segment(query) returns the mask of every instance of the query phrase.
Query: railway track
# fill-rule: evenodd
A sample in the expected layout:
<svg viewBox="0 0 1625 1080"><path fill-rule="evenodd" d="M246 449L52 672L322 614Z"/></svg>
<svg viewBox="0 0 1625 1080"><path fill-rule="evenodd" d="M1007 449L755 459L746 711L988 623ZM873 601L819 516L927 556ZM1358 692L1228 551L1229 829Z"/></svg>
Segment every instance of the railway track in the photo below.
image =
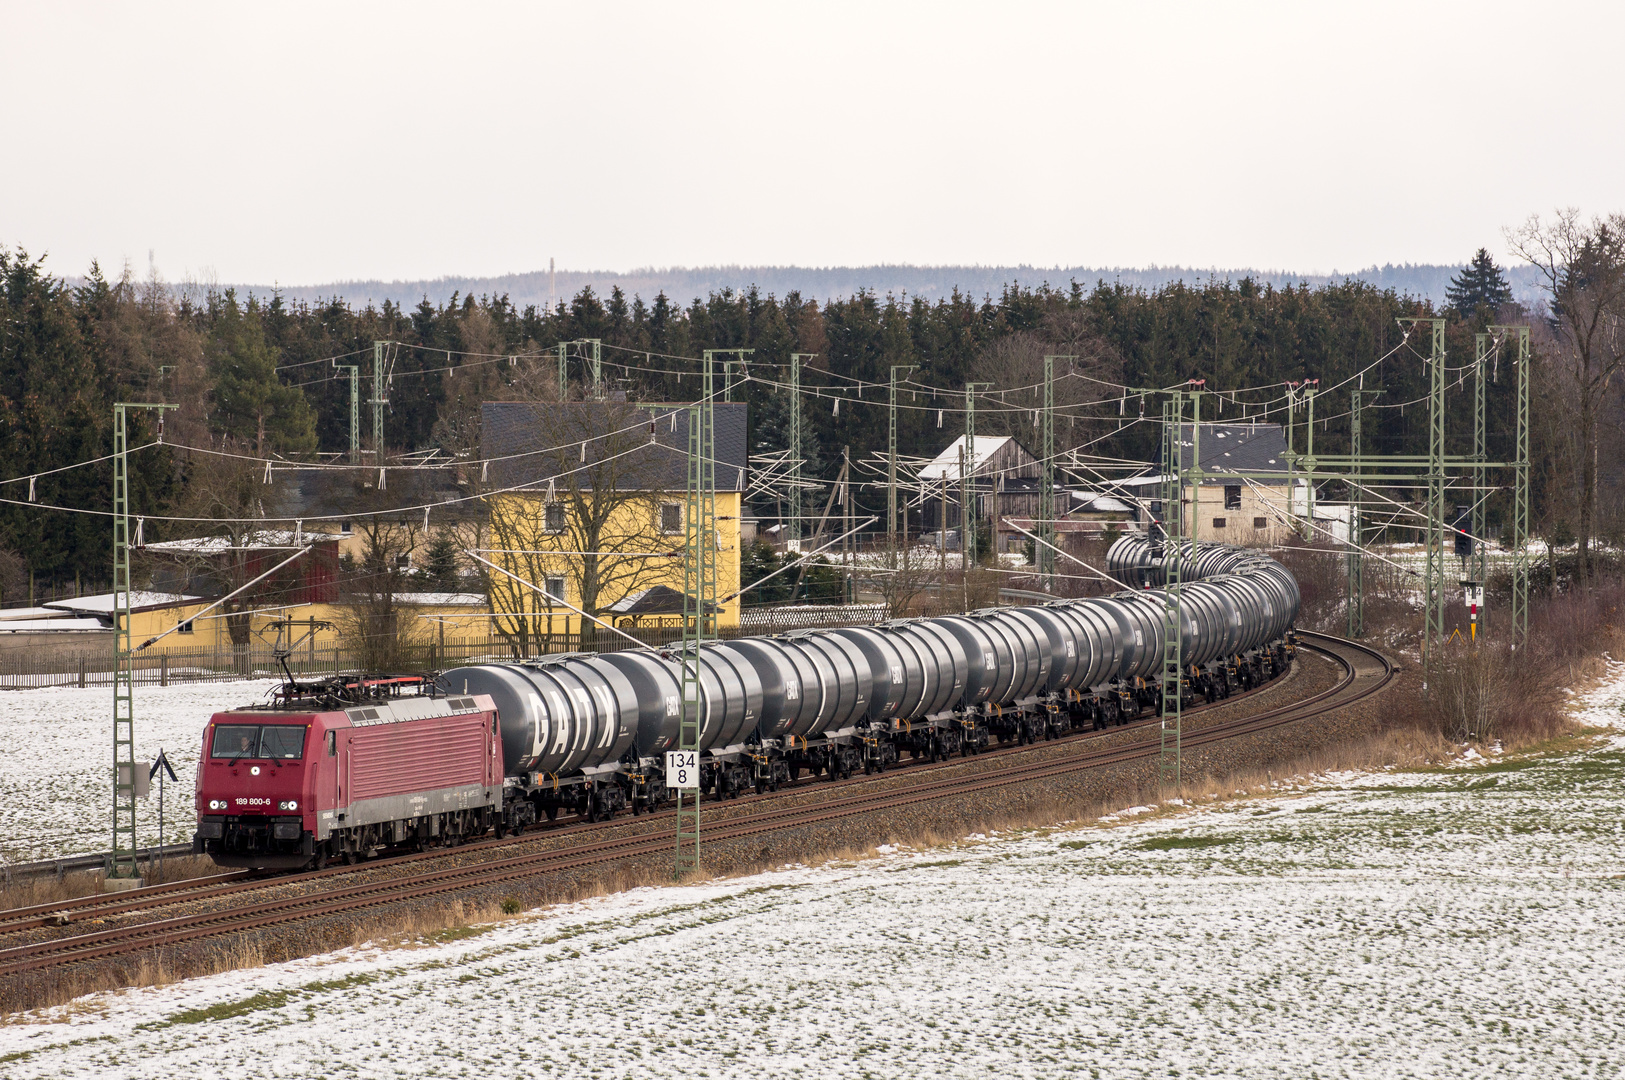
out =
<svg viewBox="0 0 1625 1080"><path fill-rule="evenodd" d="M604 838L596 827L580 826L598 838L568 847L428 871L411 877L347 884L295 897L283 897L204 913L174 916L0 949L0 978L297 921L366 910L466 889L494 886L543 874L580 869L669 851L673 840L665 831ZM810 806L768 806L707 826L705 839L712 844L945 798L961 796L1092 768L1150 758L1161 752L1157 741L1148 739L1111 747L1090 747L1087 735L1076 738L1076 751L1039 761L1019 762L969 775L939 775L953 767L940 763L921 772L916 783L838 796ZM1185 748L1195 748L1312 717L1350 704L1383 688L1394 676L1392 664L1378 652L1355 642L1300 631L1300 647L1325 655L1344 669L1334 686L1301 700L1206 727L1183 737ZM268 882L304 882L316 877L352 873L359 868L337 867L306 874L267 879L244 872L152 887L114 898L96 897L0 913L0 933L49 924L54 913L104 917L265 887ZM449 852L439 849L369 866L443 857ZM991 754L1013 756L1032 747L1011 747ZM524 842L517 840L490 841L462 849ZM1115 730L1157 725L1155 719ZM854 778L846 784L862 786L865 778Z"/></svg>

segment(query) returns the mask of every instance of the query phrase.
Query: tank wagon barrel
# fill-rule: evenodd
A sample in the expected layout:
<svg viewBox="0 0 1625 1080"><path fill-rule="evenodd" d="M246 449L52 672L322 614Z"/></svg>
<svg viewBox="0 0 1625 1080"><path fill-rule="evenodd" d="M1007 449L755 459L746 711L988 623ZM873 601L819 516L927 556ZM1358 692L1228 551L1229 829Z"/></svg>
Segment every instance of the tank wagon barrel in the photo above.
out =
<svg viewBox="0 0 1625 1080"><path fill-rule="evenodd" d="M1155 540L1125 536L1107 553L1110 571L1129 588L1107 596L838 629L810 630L706 644L686 656L675 649L545 657L525 662L476 664L447 671L441 681L449 692L490 695L498 708L515 828L538 812L553 818L562 808L596 816L629 806L637 812L664 802L663 752L677 747L682 664L696 666L700 684L702 787L720 798L775 787L808 771L840 778L857 769L883 769L906 753L931 758L977 752L994 740L1028 742L1076 728L1121 723L1159 704L1164 618L1164 548ZM1273 677L1290 662L1299 594L1293 576L1266 554L1223 544L1184 544L1182 602L1183 695L1215 700Z"/></svg>
<svg viewBox="0 0 1625 1080"><path fill-rule="evenodd" d="M273 705L216 714L205 734L194 848L230 865L290 867L358 857L403 844L453 843L494 829L500 834L567 811L594 820L629 807L636 813L665 804L664 752L678 747L684 665L692 666L699 684L701 789L720 798L776 788L808 771L834 778L886 768L906 755L930 760L977 753L993 741L1027 743L1081 728L1122 724L1161 702L1168 545L1142 537L1124 537L1107 552L1108 567L1126 589L1106 596L702 644L694 648L548 656L526 661L465 665L436 678L344 678L285 687ZM1291 661L1300 591L1290 572L1264 553L1222 545L1185 542L1180 551L1181 700L1217 700L1277 676Z"/></svg>

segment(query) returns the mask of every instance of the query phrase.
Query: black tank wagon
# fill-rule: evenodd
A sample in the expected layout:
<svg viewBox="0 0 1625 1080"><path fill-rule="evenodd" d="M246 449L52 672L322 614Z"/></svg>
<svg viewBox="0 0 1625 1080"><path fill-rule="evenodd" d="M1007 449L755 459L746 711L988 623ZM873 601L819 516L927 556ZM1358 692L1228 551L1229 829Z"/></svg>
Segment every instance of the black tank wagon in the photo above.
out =
<svg viewBox="0 0 1625 1080"><path fill-rule="evenodd" d="M507 782L503 826L512 830L565 810L593 820L629 807L635 813L661 806L669 797L662 771L665 751L677 748L683 662L694 663L700 684L702 789L718 799L773 789L808 772L840 778L859 770L882 771L907 756L930 759L976 753L993 743L1028 743L1075 730L1123 723L1160 704L1165 607L1165 556L1172 546L1145 537L1124 537L1108 552L1108 568L1128 588L1111 596L991 609L961 615L707 643L687 658L675 649L551 656L528 662L477 664L449 670L440 679L448 693L489 695L499 711ZM1291 573L1263 552L1217 544L1182 544L1182 696L1215 701L1273 678L1290 664L1299 592Z"/></svg>
<svg viewBox="0 0 1625 1080"><path fill-rule="evenodd" d="M351 859L405 843L453 843L494 829L500 835L567 811L594 821L630 807L635 814L665 804L664 752L678 747L684 663L699 677L701 789L718 799L774 789L809 772L833 779L886 769L907 756L929 760L1125 722L1161 704L1167 544L1129 536L1108 551L1108 568L1127 588L1109 596L703 644L689 655L673 649L548 656L533 661L464 665L435 678L339 679L308 685L290 683L273 713L312 740L308 768L278 759L244 773L223 755L199 781L197 849L231 865L313 866L338 855ZM1262 552L1214 544L1182 544L1181 701L1216 700L1276 677L1290 664L1300 592L1291 574ZM383 788L361 791L339 737L310 735L313 723L362 727L387 721L393 759L422 765L383 770ZM484 731L491 752L468 759L478 796L430 781L465 748L455 740ZM368 793L382 796L364 822L350 801ZM423 693L416 702L400 698L407 682ZM260 821L274 801L288 817ZM284 782L274 799L262 773ZM240 820L226 811L248 805Z"/></svg>

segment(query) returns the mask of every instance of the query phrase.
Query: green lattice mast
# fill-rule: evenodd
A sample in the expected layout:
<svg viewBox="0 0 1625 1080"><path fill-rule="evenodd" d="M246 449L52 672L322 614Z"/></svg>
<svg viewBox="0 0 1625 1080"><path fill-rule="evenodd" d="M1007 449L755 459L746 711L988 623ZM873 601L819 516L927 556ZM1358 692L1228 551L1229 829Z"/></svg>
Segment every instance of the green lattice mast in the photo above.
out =
<svg viewBox="0 0 1625 1080"><path fill-rule="evenodd" d="M682 668L679 749L698 753L706 706L700 681L699 654L703 643L716 637L717 560L713 352L705 351L700 400L689 408L688 430L687 485L685 513L684 614L680 657ZM696 873L699 867L700 791L688 794L678 788L674 873L679 877Z"/></svg>
<svg viewBox="0 0 1625 1080"><path fill-rule="evenodd" d="M114 404L113 489L113 586L115 629L115 659L113 685L113 747L114 751L111 861L107 876L117 879L138 878L136 808L137 779L134 747L133 672L130 509L129 505L127 411L134 409L156 410L161 412L177 406L151 403L118 403Z"/></svg>

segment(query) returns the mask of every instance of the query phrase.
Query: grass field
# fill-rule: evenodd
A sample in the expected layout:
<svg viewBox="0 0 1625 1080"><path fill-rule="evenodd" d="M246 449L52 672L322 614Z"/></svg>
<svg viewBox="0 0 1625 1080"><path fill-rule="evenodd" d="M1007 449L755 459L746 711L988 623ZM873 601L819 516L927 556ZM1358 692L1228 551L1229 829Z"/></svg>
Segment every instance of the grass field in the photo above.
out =
<svg viewBox="0 0 1625 1080"><path fill-rule="evenodd" d="M98 996L0 1026L0 1074L10 1078L86 1076L624 1077L1209 1076L1580 1077L1617 1075L1625 1018L1625 875L1620 777L1625 770L1625 733L1515 761L1477 760L1435 771L1319 777L1292 791L1196 809L1115 814L1109 821L1014 835L975 836L933 851L883 850L868 860L687 887L637 890L403 946L374 947L158 988ZM1614 665L1609 683L1582 703L1588 723L1624 730L1625 666Z"/></svg>

